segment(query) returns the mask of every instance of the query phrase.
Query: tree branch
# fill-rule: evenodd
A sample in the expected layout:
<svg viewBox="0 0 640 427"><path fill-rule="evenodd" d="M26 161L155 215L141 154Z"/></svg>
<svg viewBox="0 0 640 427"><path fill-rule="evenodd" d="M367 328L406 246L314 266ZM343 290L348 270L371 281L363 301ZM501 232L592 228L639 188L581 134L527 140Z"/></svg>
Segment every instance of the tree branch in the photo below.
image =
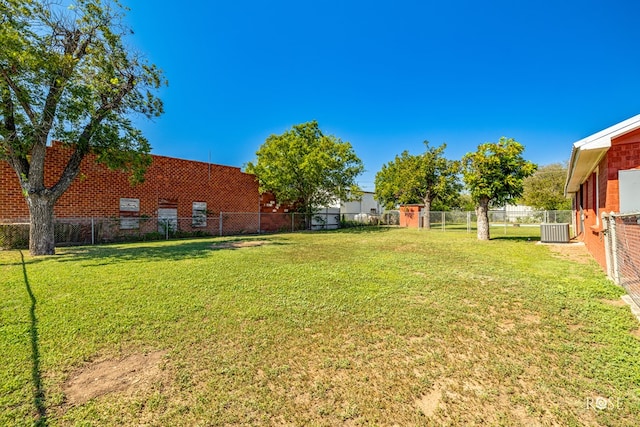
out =
<svg viewBox="0 0 640 427"><path fill-rule="evenodd" d="M9 149L16 137L16 132L17 132L15 124L15 111L13 101L9 89L5 87L2 87L2 115L4 118L3 122L3 126L7 134L9 141L7 145Z"/></svg>
<svg viewBox="0 0 640 427"><path fill-rule="evenodd" d="M133 76L130 76L126 83L121 86L114 99L104 101L84 128L77 141L75 150L69 159L61 176L57 183L51 189L51 193L56 199L64 193L78 174L81 163L83 159L90 151L90 141L103 120L107 117L110 112L118 108L121 104L124 97L134 89L135 85L135 80Z"/></svg>
<svg viewBox="0 0 640 427"><path fill-rule="evenodd" d="M10 91L7 87L2 87L2 93L1 104L3 120L3 126L6 133L0 145L8 161L16 172L22 187L28 175L29 169L29 164L24 155L19 155L15 150L16 143L18 140L17 129L15 123L15 111L13 102Z"/></svg>
<svg viewBox="0 0 640 427"><path fill-rule="evenodd" d="M51 129L61 97L64 91L65 86L71 77L75 68L75 64L81 59L72 55L77 52L82 34L79 30L69 30L65 28L55 27L60 30L63 38L62 45L63 50L62 63L58 70L52 77L49 86L49 90L43 107L42 120L39 127L39 137L45 141ZM86 52L86 45L84 49Z"/></svg>
<svg viewBox="0 0 640 427"><path fill-rule="evenodd" d="M23 109L34 127L37 123L37 116L31 107L31 106L27 100L23 89L18 86L13 80L10 75L8 70L4 67L0 67L0 73L7 85L14 93L20 105Z"/></svg>

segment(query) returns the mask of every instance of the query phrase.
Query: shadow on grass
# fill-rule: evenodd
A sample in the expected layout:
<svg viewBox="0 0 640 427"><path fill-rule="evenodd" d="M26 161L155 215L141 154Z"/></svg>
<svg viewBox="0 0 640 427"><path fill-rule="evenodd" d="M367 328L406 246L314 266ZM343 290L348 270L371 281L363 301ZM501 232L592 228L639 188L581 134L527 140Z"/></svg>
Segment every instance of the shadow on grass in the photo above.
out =
<svg viewBox="0 0 640 427"><path fill-rule="evenodd" d="M31 301L30 312L30 333L32 353L32 377L34 389L34 405L37 412L37 419L34 424L36 426L47 426L47 419L45 403L45 394L42 385L40 369L39 339L38 334L36 311L36 307L37 301L31 289L28 277L23 253L20 250L25 286Z"/></svg>
<svg viewBox="0 0 640 427"><path fill-rule="evenodd" d="M540 240L540 236L532 235L530 236L493 236L492 235L491 240L497 240L518 241L534 243L538 242Z"/></svg>
<svg viewBox="0 0 640 427"><path fill-rule="evenodd" d="M393 228L397 228L399 227L381 226L364 225L360 226L355 226L342 228L331 230L319 230L316 232L325 233L338 233L345 234L368 233L374 233L387 232Z"/></svg>
<svg viewBox="0 0 640 427"><path fill-rule="evenodd" d="M109 245L77 247L64 250L64 257L57 260L61 262L75 262L85 260L97 261L96 265L109 264L115 261L144 260L171 260L175 261L187 259L203 258L209 256L222 245L233 246L234 243L245 242L264 242L269 245L287 245L282 239L268 238L260 236L245 236L223 239L219 238L183 241L175 240L139 243L126 243Z"/></svg>

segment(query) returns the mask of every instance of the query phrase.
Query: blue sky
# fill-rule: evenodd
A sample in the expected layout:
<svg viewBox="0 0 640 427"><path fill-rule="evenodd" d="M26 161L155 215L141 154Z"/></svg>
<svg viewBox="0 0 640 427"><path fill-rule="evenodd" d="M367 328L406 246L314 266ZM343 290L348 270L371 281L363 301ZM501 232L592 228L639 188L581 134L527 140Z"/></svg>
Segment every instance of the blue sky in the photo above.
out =
<svg viewBox="0 0 640 427"><path fill-rule="evenodd" d="M240 167L255 159L255 152L270 134L281 134L296 124L316 119L324 132L350 142L367 169L358 181L365 190L372 190L376 171L405 149L415 154L422 152L424 139L436 146L447 142L446 157L457 160L483 142L495 142L502 136L513 138L526 146L524 157L541 165L568 160L572 143L640 112L640 2L631 0L505 1L427 1L328 0L308 1L163 1L123 0L129 8L127 21L135 33L127 42L163 70L170 84L160 92L166 111L161 118L140 123L156 154L211 162Z"/></svg>

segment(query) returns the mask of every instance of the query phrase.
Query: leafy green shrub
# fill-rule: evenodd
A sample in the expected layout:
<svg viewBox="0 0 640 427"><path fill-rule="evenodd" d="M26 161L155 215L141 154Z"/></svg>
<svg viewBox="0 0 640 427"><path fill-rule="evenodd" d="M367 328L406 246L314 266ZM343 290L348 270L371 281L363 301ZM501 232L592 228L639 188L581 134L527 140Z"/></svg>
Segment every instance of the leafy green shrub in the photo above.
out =
<svg viewBox="0 0 640 427"><path fill-rule="evenodd" d="M345 228L362 227L368 224L363 223L363 222L352 220L346 220L342 219L340 223L340 228Z"/></svg>

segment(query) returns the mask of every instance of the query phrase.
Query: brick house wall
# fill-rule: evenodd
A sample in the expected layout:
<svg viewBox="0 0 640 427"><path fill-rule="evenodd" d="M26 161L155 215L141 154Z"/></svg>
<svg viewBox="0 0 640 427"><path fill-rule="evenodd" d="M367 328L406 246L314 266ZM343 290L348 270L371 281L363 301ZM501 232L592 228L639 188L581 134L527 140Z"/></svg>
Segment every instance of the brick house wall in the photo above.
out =
<svg viewBox="0 0 640 427"><path fill-rule="evenodd" d="M601 185L602 177L606 174L593 172L589 177L588 180L583 183L576 199L576 204L577 224L580 224L578 232L578 238L582 240L589 251L597 262L606 269L606 264L602 221L599 215L603 208L603 197L606 193L606 188ZM600 164L599 169L604 163L606 166L606 157Z"/></svg>
<svg viewBox="0 0 640 427"><path fill-rule="evenodd" d="M26 203L21 191L16 174L6 161L0 161L0 221L5 220L10 220L28 218L29 215Z"/></svg>
<svg viewBox="0 0 640 427"><path fill-rule="evenodd" d="M152 164L147 170L144 183L133 186L129 183L128 174L111 170L95 161L95 156L89 154L82 162L79 175L57 202L54 213L57 218L108 217L121 217L120 198L139 199L139 209L137 215L155 217L163 204L177 208L178 217L187 218L193 216L193 202L204 202L210 215L217 215L221 212L273 212L272 195L259 195L258 184L253 175L241 172L240 168L152 155ZM7 162L0 161L0 221L29 218L28 207L22 194L16 174ZM63 170L71 151L59 143L55 143L47 149L45 184L51 186ZM282 212L288 208L279 206L276 210Z"/></svg>
<svg viewBox="0 0 640 427"><path fill-rule="evenodd" d="M613 140L612 145L607 154L608 164L608 172L607 176L608 182L608 192L607 196L609 201L606 208L607 212L613 211L618 212L620 208L619 195L618 174L619 170L640 169L640 129Z"/></svg>
<svg viewBox="0 0 640 427"><path fill-rule="evenodd" d="M619 212L620 207L619 196L618 174L620 170L640 169L640 129L634 131L611 140L611 146L592 174L580 186L579 192L575 194L574 201L578 238L584 242L587 248L597 262L606 269L605 247L602 221L601 216L603 212Z"/></svg>

